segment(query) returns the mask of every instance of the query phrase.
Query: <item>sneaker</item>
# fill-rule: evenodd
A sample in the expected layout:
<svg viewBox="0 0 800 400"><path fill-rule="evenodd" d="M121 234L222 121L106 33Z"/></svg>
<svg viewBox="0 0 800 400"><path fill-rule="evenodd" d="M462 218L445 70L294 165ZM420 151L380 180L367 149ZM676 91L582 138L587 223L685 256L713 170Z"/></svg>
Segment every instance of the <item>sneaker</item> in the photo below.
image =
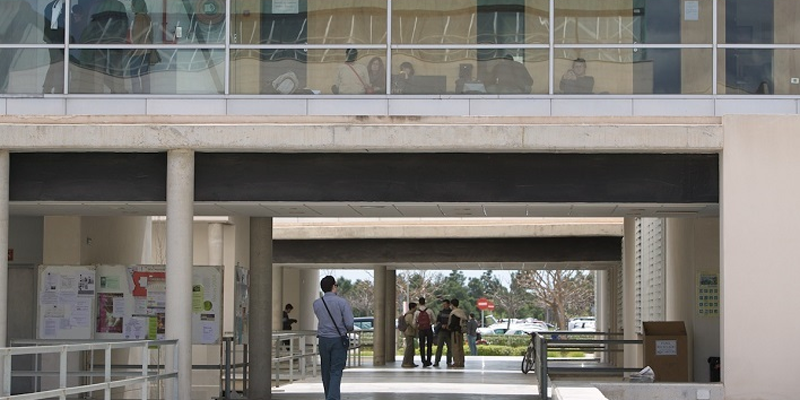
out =
<svg viewBox="0 0 800 400"><path fill-rule="evenodd" d="M439 362L435 363L431 366L435 367L439 367L439 363L437 363Z"/></svg>

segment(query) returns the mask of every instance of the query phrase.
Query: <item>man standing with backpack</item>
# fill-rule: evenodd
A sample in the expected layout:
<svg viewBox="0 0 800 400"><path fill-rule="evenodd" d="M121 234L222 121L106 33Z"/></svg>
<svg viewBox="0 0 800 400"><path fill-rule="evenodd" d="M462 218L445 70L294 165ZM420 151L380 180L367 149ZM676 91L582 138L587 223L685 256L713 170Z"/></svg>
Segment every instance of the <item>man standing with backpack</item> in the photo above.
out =
<svg viewBox="0 0 800 400"><path fill-rule="evenodd" d="M444 298L442 308L437 317L436 324L436 328L437 348L433 367L438 367L442 356L442 350L444 346L447 346L446 359L447 365L451 366L451 353L452 351L450 343L451 339L451 334L448 326L450 311L450 301Z"/></svg>
<svg viewBox="0 0 800 400"><path fill-rule="evenodd" d="M405 348L402 366L404 368L413 368L419 365L414 364L415 348L415 339L417 335L417 331L414 325L414 314L416 310L416 304L412 302L413 303L409 303L409 310L402 317L402 324L399 320L398 329L402 329L405 340Z"/></svg>
<svg viewBox="0 0 800 400"><path fill-rule="evenodd" d="M431 358L432 358L433 340L433 321L435 321L435 317L433 312L425 306L425 298L421 296L414 316L415 324L417 327L419 338L420 354L423 365L423 367L428 367L432 365Z"/></svg>

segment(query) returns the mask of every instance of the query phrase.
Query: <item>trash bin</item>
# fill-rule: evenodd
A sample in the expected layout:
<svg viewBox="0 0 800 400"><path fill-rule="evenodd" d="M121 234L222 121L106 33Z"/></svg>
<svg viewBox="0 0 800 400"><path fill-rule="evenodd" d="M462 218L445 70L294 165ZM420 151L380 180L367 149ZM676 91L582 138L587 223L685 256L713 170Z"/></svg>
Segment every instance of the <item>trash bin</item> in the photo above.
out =
<svg viewBox="0 0 800 400"><path fill-rule="evenodd" d="M708 360L710 370L710 374L709 381L712 382L720 382L721 362L721 357L709 357Z"/></svg>

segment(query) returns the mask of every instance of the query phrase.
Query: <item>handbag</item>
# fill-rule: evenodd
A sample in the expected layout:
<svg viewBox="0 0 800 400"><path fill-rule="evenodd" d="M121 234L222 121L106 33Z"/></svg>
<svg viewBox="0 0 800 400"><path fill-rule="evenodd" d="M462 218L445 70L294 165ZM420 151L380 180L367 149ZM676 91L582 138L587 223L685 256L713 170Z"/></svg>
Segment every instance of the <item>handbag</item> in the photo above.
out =
<svg viewBox="0 0 800 400"><path fill-rule="evenodd" d="M350 63L346 64L353 72L356 76L364 88L366 94L374 94L374 88L371 86L366 85L362 78L360 76L355 70Z"/></svg>
<svg viewBox="0 0 800 400"><path fill-rule="evenodd" d="M324 297L319 298L321 299L335 327L337 332L341 334L337 325L324 299ZM350 346L350 342L349 337L345 334L340 337L342 346L345 348L349 348Z"/></svg>

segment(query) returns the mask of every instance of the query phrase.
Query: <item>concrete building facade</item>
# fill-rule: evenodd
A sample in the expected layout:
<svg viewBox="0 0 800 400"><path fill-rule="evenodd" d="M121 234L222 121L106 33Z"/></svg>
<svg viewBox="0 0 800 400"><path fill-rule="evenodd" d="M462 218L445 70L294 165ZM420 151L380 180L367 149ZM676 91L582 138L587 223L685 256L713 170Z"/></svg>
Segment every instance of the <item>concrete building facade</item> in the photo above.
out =
<svg viewBox="0 0 800 400"><path fill-rule="evenodd" d="M795 56L800 44L795 35L800 2L743 0L571 2L544 0L497 2L370 1L353 9L348 2L203 0L190 10L183 1L146 1L153 31L145 43L91 29L101 15L127 21L121 32L134 32L136 10L128 2L16 0L1 3L0 24L2 61L0 65L0 250L14 250L0 266L0 291L15 295L27 267L41 264L142 263L162 256L175 290L167 300L167 313L185 317L191 309L189 268L200 261L249 266L252 275L254 311L251 329L270 332L282 302L292 298L282 286L313 287L306 271L272 266L274 218L624 217L622 267L604 295L606 327L623 329L627 337L635 337L646 315L685 322L690 333L692 377L701 382L707 357L720 355L726 400L794 398L792 340L800 327L792 318L794 230L800 219L792 204L800 188L791 177L799 164L793 152L800 109ZM637 260L638 218L662 218L661 310L645 309L637 297L637 265L652 265ZM359 89L352 79L337 80L351 48L359 50L357 63L367 65L377 56L385 66L382 78ZM697 315L697 273L719 272L719 318ZM512 91L494 71L507 60L523 65L534 82ZM180 370L189 371L193 356L188 334L177 319L167 325L167 336L180 341ZM560 83L581 59L594 88L571 94ZM0 342L31 326L1 303ZM378 265L375 284L392 293L392 270ZM191 374L183 373L178 382L180 399L192 398ZM418 82L404 82L399 73L404 62L415 64ZM225 217L207 228L194 225L197 216ZM250 351L268 361L271 349L255 345ZM625 365L638 365L642 355L626 351ZM152 216L166 216L166 229L154 229ZM254 398L269 398L269 385L261 383ZM394 329L384 325L375 335L385 340ZM256 363L253 373L269 374L269 365ZM375 312L391 322L386 305ZM755 327L769 326L769 341ZM306 314L301 324L314 324Z"/></svg>

